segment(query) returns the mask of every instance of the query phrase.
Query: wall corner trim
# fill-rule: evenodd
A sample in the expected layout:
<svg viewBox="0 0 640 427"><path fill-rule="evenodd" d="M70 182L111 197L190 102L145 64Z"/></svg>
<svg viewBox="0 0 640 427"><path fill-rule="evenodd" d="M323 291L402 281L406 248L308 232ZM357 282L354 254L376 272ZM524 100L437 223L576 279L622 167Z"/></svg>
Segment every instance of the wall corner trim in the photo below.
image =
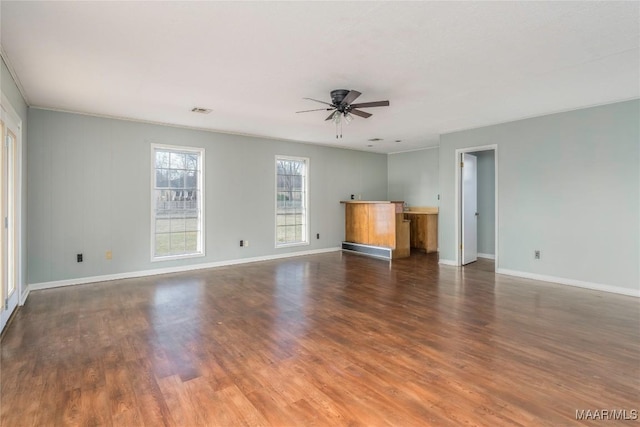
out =
<svg viewBox="0 0 640 427"><path fill-rule="evenodd" d="M28 296L29 292L39 290L68 286L108 281L144 277L165 274L199 270L227 266L243 264L309 255L340 251L340 247L331 247L333 248L320 249L257 257L228 260L213 262L171 267L129 272L79 278L29 284L24 299Z"/></svg>
<svg viewBox="0 0 640 427"><path fill-rule="evenodd" d="M533 273L505 269L496 269L496 273L506 275L530 279L560 284L598 291L612 293L640 298L640 289L634 289L583 281Z"/></svg>

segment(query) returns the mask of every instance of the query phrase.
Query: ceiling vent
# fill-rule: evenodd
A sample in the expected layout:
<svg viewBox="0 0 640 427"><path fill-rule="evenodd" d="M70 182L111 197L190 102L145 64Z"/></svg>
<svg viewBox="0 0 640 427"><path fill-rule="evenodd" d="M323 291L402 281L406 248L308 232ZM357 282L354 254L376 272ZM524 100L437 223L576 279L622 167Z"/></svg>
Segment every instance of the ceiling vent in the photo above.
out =
<svg viewBox="0 0 640 427"><path fill-rule="evenodd" d="M190 110L195 113L206 114L208 114L213 110L199 107L195 107Z"/></svg>

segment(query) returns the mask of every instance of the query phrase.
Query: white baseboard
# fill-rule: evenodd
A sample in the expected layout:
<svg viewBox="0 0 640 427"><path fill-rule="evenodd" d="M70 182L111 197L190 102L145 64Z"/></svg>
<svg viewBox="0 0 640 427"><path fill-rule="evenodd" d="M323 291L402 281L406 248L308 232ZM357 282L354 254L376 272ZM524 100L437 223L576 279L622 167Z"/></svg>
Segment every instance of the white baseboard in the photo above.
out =
<svg viewBox="0 0 640 427"><path fill-rule="evenodd" d="M340 247L312 250L256 257L197 264L130 272L79 278L30 284L27 289L27 295L31 291L68 286L107 281L126 279L180 272L190 271L227 266L286 258L340 251Z"/></svg>
<svg viewBox="0 0 640 427"><path fill-rule="evenodd" d="M505 269L496 269L496 273L506 275L549 282L583 288L593 290L625 295L640 298L640 289L638 290L615 286L601 284L583 281L552 276L542 275L533 273L517 271Z"/></svg>
<svg viewBox="0 0 640 427"><path fill-rule="evenodd" d="M495 254L478 253L477 256L481 258L491 259L495 260Z"/></svg>
<svg viewBox="0 0 640 427"><path fill-rule="evenodd" d="M457 261L444 259L439 259L439 264L454 266L458 266L456 262Z"/></svg>
<svg viewBox="0 0 640 427"><path fill-rule="evenodd" d="M25 292L23 292L19 299L19 305L22 306L24 305L30 293L31 289L28 285Z"/></svg>

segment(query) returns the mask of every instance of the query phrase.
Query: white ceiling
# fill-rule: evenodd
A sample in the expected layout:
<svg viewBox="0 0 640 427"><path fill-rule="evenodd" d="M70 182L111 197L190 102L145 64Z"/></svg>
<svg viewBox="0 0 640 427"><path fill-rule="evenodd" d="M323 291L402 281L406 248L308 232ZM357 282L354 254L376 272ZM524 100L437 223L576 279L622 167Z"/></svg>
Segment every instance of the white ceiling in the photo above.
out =
<svg viewBox="0 0 640 427"><path fill-rule="evenodd" d="M4 54L15 73L30 106L147 121L380 152L397 152L437 145L439 134L540 115L640 97L640 2L150 2L17 2L1 1L1 43ZM390 100L390 107L366 109L374 115L367 119L357 118L343 129L344 138L336 140L334 123L325 121L326 111L295 115L296 111L323 107L302 97L329 101L330 89L356 89L364 94L356 102ZM193 106L213 109L207 116L189 112ZM368 142L372 138L383 138L381 142Z"/></svg>

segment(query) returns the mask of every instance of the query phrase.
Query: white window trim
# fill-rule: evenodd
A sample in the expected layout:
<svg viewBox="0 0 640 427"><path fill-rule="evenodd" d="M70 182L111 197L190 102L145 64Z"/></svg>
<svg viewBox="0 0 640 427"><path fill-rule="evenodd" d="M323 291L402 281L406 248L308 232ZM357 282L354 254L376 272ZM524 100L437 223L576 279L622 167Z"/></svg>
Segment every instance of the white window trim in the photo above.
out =
<svg viewBox="0 0 640 427"><path fill-rule="evenodd" d="M205 208L205 189L204 185L205 181L205 149L200 147L195 147L150 143L150 164L151 168L150 175L150 205L149 209L150 215L150 252L151 262L159 262L183 259L206 257ZM201 247L201 252L197 253L163 256L159 257L155 256L155 211L154 207L155 199L155 149L165 150L184 151L190 151L197 152L200 156L200 171L198 185L201 197L200 204L201 227L200 231Z"/></svg>
<svg viewBox="0 0 640 427"><path fill-rule="evenodd" d="M274 235L275 249L280 249L301 246L309 246L311 241L310 234L310 207L309 188L310 166L310 159L305 157L280 155L275 155L274 160L274 183L275 185L273 194L275 195L274 200ZM286 243L278 244L277 239L277 232L278 226L277 222L278 218L277 212L278 204L277 196L278 180L278 174L277 163L278 159L287 160L304 161L306 165L305 184L305 229L306 241L304 242Z"/></svg>

